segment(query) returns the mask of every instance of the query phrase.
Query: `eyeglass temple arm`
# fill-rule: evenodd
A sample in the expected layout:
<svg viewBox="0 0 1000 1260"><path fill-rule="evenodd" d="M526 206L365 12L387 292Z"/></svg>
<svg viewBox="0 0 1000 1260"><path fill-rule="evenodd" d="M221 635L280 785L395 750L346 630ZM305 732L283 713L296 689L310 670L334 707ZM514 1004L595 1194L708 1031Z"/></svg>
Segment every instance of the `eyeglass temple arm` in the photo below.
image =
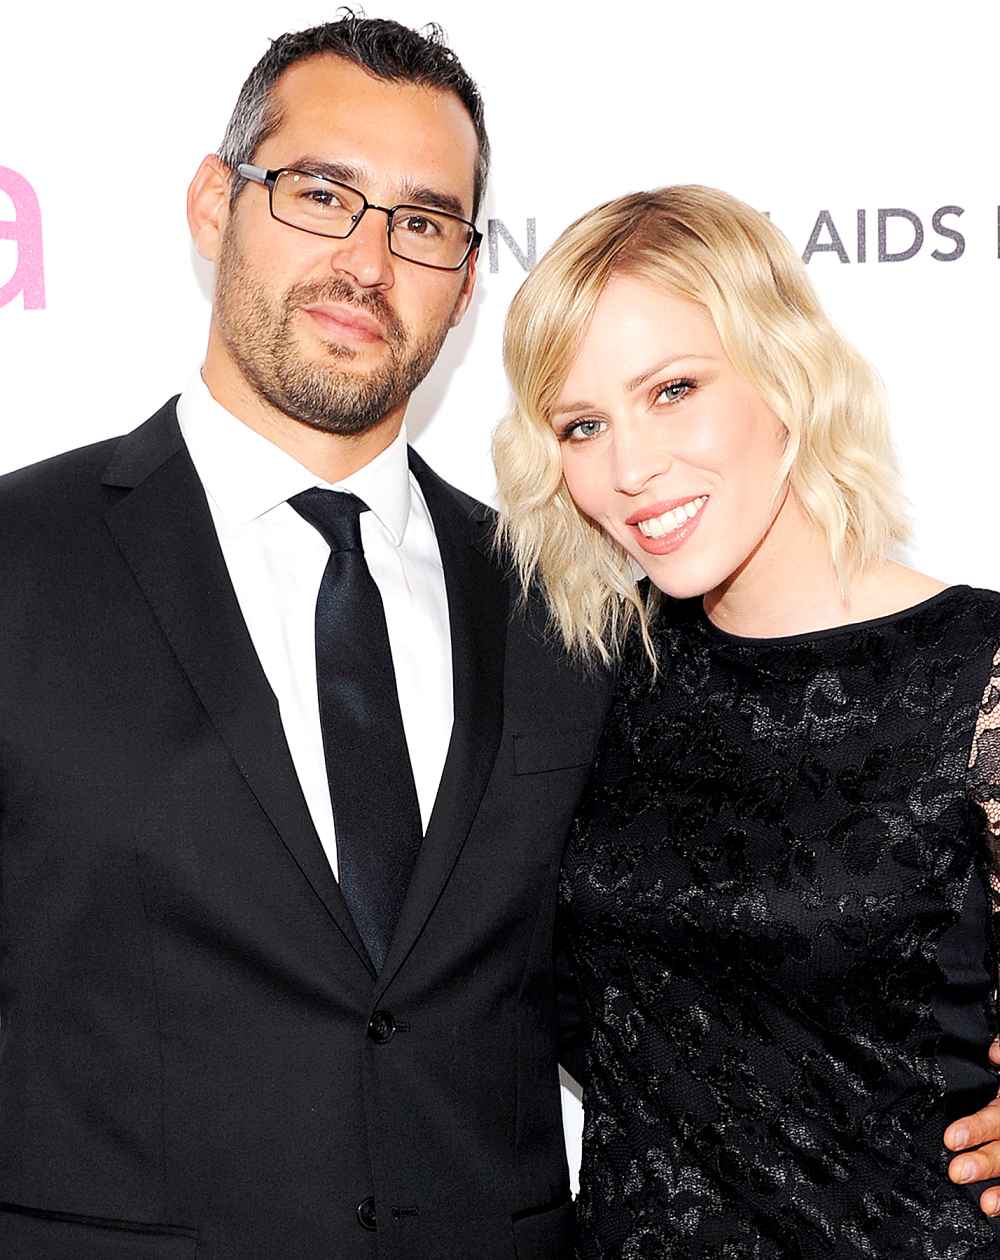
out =
<svg viewBox="0 0 1000 1260"><path fill-rule="evenodd" d="M242 177L248 180L262 184L266 184L268 175L268 169L246 163L242 163L237 166L237 173Z"/></svg>

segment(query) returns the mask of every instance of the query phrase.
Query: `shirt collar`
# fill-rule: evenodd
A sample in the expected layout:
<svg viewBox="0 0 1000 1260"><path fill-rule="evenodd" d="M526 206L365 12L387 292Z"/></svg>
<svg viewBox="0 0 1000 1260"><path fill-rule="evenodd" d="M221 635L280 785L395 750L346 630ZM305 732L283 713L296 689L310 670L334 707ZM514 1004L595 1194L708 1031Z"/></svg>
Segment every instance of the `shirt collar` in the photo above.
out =
<svg viewBox="0 0 1000 1260"><path fill-rule="evenodd" d="M230 413L213 397L199 372L193 375L177 404L179 426L196 469L214 508L234 524L246 524L262 516L300 492L314 486L354 493L367 505L397 547L401 545L409 516L411 488L405 424L393 442L366 465L338 483L324 482L293 457Z"/></svg>

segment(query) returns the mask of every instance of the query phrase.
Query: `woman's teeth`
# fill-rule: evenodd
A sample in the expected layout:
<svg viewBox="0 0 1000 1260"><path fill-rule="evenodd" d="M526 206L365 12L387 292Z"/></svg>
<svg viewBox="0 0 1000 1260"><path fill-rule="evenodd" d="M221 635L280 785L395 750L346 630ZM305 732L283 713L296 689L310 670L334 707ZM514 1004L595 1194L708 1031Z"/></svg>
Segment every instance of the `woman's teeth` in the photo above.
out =
<svg viewBox="0 0 1000 1260"><path fill-rule="evenodd" d="M697 514L707 501L708 496L700 496L659 516L639 521L637 527L644 536L651 538L660 538L678 529Z"/></svg>

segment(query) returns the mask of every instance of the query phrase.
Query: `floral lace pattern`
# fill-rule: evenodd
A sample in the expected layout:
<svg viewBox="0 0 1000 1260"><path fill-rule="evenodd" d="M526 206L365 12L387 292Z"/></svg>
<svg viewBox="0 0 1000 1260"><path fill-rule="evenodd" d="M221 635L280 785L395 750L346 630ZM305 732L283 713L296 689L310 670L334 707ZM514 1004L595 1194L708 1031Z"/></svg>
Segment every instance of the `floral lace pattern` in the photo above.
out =
<svg viewBox="0 0 1000 1260"><path fill-rule="evenodd" d="M980 705L970 760L970 777L975 798L981 805L987 817L991 833L996 836L1000 833L1000 648L996 653Z"/></svg>
<svg viewBox="0 0 1000 1260"><path fill-rule="evenodd" d="M1000 1254L1000 1223L979 1213L977 1187L956 1187L946 1179L945 1124L994 1097L997 1085L985 1053L995 1028L995 864L990 833L1000 831L1000 595L957 586L893 617L789 639L753 640L730 637L712 626L695 600L665 608L653 634L663 667L655 682L639 644L628 655L593 777L568 846L561 887L561 915L583 1001L589 1040L578 1253L584 1260L759 1260L865 1256L956 1260Z"/></svg>

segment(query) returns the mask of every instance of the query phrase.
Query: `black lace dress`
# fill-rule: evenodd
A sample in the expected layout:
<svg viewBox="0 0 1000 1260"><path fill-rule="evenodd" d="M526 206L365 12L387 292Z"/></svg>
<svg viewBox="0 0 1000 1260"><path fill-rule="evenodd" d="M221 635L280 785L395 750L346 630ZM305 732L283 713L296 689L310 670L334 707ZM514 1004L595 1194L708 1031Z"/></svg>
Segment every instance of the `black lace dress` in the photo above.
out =
<svg viewBox="0 0 1000 1260"><path fill-rule="evenodd" d="M956 1187L946 1179L945 1124L994 1097L997 1082L985 1055L994 1032L991 825L1000 814L1000 594L955 586L904 612L865 623L784 639L740 639L715 629L696 600L670 604L653 630L662 671L655 683L640 644L630 647L594 774L567 849L560 912L581 992L589 1041L577 1255L592 1260L866 1257L931 1260L1000 1257L1000 1223L980 1214L977 1187Z"/></svg>

